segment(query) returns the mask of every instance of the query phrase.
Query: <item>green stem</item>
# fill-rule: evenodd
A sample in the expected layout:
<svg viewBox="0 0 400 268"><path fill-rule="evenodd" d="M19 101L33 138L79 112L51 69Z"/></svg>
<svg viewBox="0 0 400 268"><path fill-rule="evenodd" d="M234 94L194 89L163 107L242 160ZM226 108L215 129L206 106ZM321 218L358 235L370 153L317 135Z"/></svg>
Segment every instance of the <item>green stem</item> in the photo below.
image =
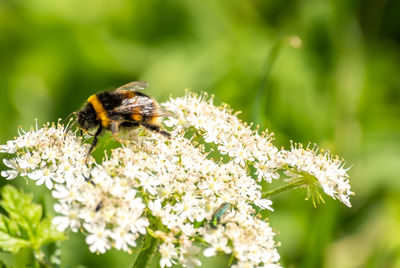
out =
<svg viewBox="0 0 400 268"><path fill-rule="evenodd" d="M274 44L268 53L264 63L264 67L262 71L263 73L260 79L260 84L258 89L255 95L253 109L253 122L257 125L261 125L263 122L263 113L259 113L262 111L262 107L268 107L270 106L268 102L270 101L269 97L270 91L268 84L270 77L271 72L282 50L286 45L290 44L291 36L288 36L283 38Z"/></svg>
<svg viewBox="0 0 400 268"><path fill-rule="evenodd" d="M267 198L280 193L291 189L296 188L305 184L306 184L305 180L302 178L298 178L300 179L293 182L279 188L266 192L265 191L262 195L262 198Z"/></svg>
<svg viewBox="0 0 400 268"><path fill-rule="evenodd" d="M135 263L138 257L142 250L144 250L145 243L144 239L145 241L145 236L143 236L139 237L136 241L137 246L132 252L132 256L134 257L133 262L134 263Z"/></svg>
<svg viewBox="0 0 400 268"><path fill-rule="evenodd" d="M138 256L135 262L132 267L133 268L145 268L150 267L150 265L152 261L154 256L156 255L157 251L160 241L156 238L153 237L149 234L147 234L144 240L144 246Z"/></svg>

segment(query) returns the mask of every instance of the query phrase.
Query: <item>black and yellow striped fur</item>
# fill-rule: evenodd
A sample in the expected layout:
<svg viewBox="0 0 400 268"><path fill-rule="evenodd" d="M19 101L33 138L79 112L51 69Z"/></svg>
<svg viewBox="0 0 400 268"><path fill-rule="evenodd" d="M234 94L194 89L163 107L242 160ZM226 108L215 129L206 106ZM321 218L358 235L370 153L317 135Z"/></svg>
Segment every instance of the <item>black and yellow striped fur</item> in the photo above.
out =
<svg viewBox="0 0 400 268"><path fill-rule="evenodd" d="M103 130L110 130L113 135L117 134L120 128L134 128L140 126L159 133L165 136L169 137L170 133L161 129L161 119L164 115L160 110L158 103L149 96L137 91L137 89L142 89L148 85L144 82L132 82L111 91L104 91L93 95L88 98L87 102L81 110L77 112L77 120L80 127L84 130L92 129L98 127L88 153L90 155L97 143L97 139Z"/></svg>

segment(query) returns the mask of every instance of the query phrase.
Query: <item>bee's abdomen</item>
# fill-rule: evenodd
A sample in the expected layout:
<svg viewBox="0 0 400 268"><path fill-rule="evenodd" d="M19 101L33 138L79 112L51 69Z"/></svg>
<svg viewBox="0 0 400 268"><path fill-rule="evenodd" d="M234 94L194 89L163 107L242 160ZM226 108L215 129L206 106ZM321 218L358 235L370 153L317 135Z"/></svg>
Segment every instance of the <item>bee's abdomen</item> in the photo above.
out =
<svg viewBox="0 0 400 268"><path fill-rule="evenodd" d="M132 119L136 122L141 122L143 120L143 116L142 115L137 113L133 113L131 116Z"/></svg>
<svg viewBox="0 0 400 268"><path fill-rule="evenodd" d="M134 107L134 108L132 111L131 117L134 121L139 122L146 121L147 119L152 117L154 112L153 105L154 104L146 104L146 105Z"/></svg>
<svg viewBox="0 0 400 268"><path fill-rule="evenodd" d="M138 103L142 103L140 102L147 103L142 105L138 105L134 107L131 114L131 118L136 122L146 122L151 119L154 115L157 106L152 98L142 93L138 92L134 92L136 97L139 98Z"/></svg>

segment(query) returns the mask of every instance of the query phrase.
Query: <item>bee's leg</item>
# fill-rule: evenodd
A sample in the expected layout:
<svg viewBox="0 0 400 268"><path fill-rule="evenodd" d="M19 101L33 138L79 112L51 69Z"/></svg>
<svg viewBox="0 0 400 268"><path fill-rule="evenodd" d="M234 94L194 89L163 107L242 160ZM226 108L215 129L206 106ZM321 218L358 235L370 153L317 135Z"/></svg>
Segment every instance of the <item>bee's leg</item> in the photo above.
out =
<svg viewBox="0 0 400 268"><path fill-rule="evenodd" d="M111 131L114 139L119 142L122 143L123 143L123 140L118 137L117 135L119 131L119 129L120 123L116 121L112 121L111 126Z"/></svg>
<svg viewBox="0 0 400 268"><path fill-rule="evenodd" d="M169 138L171 135L170 133L164 130L162 130L160 126L147 123L144 122L140 124L142 125L142 126L148 129L161 134L164 136Z"/></svg>
<svg viewBox="0 0 400 268"><path fill-rule="evenodd" d="M91 153L96 145L98 140L98 136L99 136L103 129L104 128L100 125L95 134L90 148L87 154L86 160L86 164L87 162L89 157Z"/></svg>
<svg viewBox="0 0 400 268"><path fill-rule="evenodd" d="M90 183L94 186L96 186L96 185L90 177L85 177L87 176L83 175L85 181Z"/></svg>
<svg viewBox="0 0 400 268"><path fill-rule="evenodd" d="M116 121L111 121L111 131L113 135L116 135L119 131L119 126L120 124Z"/></svg>

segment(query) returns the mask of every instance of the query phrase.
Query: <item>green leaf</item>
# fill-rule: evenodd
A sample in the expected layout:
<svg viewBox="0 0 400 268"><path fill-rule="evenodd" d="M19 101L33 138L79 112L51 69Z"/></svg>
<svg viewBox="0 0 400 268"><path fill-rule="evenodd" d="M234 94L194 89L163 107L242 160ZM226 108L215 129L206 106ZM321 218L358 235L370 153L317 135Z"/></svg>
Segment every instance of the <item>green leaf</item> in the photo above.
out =
<svg viewBox="0 0 400 268"><path fill-rule="evenodd" d="M42 216L42 206L31 202L33 198L31 194L26 194L22 192L24 191L19 191L14 187L10 185L7 185L2 188L1 193L3 199L0 204L9 215L11 219L12 218L18 221L22 225L29 229L36 227L40 220Z"/></svg>
<svg viewBox="0 0 400 268"><path fill-rule="evenodd" d="M58 241L65 240L66 238L65 234L56 230L56 228L52 225L51 224L51 220L49 219L45 219L40 222L40 223L37 229L37 243L40 245L44 245Z"/></svg>
<svg viewBox="0 0 400 268"><path fill-rule="evenodd" d="M4 252L0 252L0 262L7 266L8 267L15 267L14 258L14 256L10 253Z"/></svg>
<svg viewBox="0 0 400 268"><path fill-rule="evenodd" d="M18 253L22 248L30 246L30 242L21 237L22 236L17 223L11 220L3 215L0 215L1 220L0 221L0 248L5 251L10 252L14 254Z"/></svg>
<svg viewBox="0 0 400 268"><path fill-rule="evenodd" d="M1 190L2 199L0 204L9 215L4 215L0 214L0 248L5 251L15 254L20 254L27 249L31 250L39 251L41 247L47 244L65 239L65 235L57 231L51 224L51 219L47 218L42 218L43 213L42 206L32 202L33 199L31 194L25 194L22 190L18 190L14 187L10 185L6 185Z"/></svg>

